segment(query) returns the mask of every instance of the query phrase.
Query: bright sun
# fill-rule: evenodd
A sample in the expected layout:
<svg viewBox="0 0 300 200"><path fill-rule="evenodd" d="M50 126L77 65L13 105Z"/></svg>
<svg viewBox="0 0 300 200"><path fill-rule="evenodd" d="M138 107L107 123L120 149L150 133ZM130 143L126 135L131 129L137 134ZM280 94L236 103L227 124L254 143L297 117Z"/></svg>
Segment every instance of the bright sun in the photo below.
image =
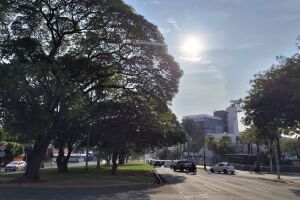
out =
<svg viewBox="0 0 300 200"><path fill-rule="evenodd" d="M183 41L182 49L185 53L192 54L197 54L203 49L203 45L200 40L194 37L188 37L190 38L186 38L184 42Z"/></svg>

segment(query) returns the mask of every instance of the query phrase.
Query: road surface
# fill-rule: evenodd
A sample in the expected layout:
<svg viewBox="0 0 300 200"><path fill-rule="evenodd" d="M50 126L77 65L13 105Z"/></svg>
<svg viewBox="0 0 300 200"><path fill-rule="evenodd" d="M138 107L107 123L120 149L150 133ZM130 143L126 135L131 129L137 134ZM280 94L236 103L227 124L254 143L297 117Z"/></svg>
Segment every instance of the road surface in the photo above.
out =
<svg viewBox="0 0 300 200"><path fill-rule="evenodd" d="M253 200L269 199L276 200L284 200L286 199L291 200L295 199L300 200L300 188L299 186L282 183L257 179L251 179L235 175L225 174L212 174L202 170L199 170L197 175L188 175L184 173L177 172L173 172L171 169L163 168L155 168L164 178L171 187L178 195L178 199L215 199L230 200L234 199Z"/></svg>
<svg viewBox="0 0 300 200"><path fill-rule="evenodd" d="M122 185L105 185L94 187L53 187L49 188L41 186L33 187L27 187L15 186L15 187L0 185L0 199L11 200L17 199L28 200L36 200L40 199L47 200L53 199L58 200L70 199L75 200L114 199L135 199L146 200L150 199L165 200L186 200L195 199L199 200L203 199L220 200L234 200L238 199L245 200L296 200L300 200L300 186L286 184L256 179L243 178L236 175L210 174L200 169L197 175L188 175L184 173L174 172L168 168L161 167L156 169L164 178L167 182L166 184L156 185L140 185L136 184Z"/></svg>

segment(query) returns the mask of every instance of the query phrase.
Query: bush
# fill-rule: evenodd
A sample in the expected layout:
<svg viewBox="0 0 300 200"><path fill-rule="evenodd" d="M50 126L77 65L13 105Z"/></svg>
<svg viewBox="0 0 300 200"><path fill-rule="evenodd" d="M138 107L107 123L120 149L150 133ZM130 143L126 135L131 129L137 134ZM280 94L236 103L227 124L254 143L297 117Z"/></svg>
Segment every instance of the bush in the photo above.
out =
<svg viewBox="0 0 300 200"><path fill-rule="evenodd" d="M7 142L3 141L5 142L0 142L0 146L2 145L6 146L5 153L5 157L7 158L12 157L16 157L20 155L24 154L24 149L23 145L20 144L15 142Z"/></svg>

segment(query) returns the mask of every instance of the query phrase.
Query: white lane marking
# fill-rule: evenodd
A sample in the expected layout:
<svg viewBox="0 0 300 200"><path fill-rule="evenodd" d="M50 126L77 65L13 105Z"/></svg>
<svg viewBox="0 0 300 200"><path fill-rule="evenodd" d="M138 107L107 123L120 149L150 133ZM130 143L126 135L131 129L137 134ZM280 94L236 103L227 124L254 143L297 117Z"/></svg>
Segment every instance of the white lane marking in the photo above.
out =
<svg viewBox="0 0 300 200"><path fill-rule="evenodd" d="M213 190L218 192L222 192L222 191L216 188L205 184L204 186L205 186Z"/></svg>
<svg viewBox="0 0 300 200"><path fill-rule="evenodd" d="M270 191L262 189L255 187L244 185L243 186L245 187L256 190L268 193L272 193Z"/></svg>

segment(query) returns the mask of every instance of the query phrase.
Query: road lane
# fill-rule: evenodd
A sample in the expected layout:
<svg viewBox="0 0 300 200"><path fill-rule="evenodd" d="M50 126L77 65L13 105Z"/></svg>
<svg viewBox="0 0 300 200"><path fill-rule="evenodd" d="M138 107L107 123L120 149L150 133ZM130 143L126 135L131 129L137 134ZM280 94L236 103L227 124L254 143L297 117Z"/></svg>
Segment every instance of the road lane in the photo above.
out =
<svg viewBox="0 0 300 200"><path fill-rule="evenodd" d="M197 175L192 175L178 172L174 172L167 168L157 168L157 171L165 176L168 175L166 179L167 183L172 185L175 189L185 196L185 198L192 199L204 199L208 198L212 199L216 199L220 198L225 199L269 199L280 200L287 199L291 200L300 198L300 187L286 184L284 183L278 183L270 181L266 181L257 179L248 179L234 175L215 174L211 174L201 170L199 170ZM173 184L173 179L179 179L183 180L181 183Z"/></svg>

